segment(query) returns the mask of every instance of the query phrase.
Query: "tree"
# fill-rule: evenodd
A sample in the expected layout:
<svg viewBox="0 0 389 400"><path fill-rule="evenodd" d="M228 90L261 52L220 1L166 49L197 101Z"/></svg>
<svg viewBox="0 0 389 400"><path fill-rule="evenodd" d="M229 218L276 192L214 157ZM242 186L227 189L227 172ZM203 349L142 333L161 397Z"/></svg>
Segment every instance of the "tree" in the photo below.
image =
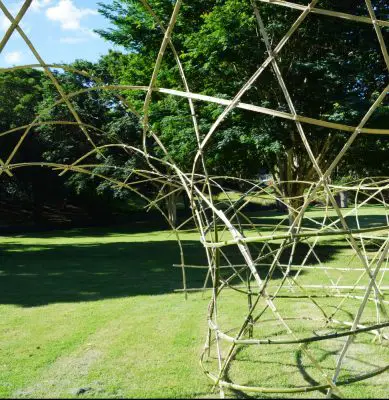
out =
<svg viewBox="0 0 389 400"><path fill-rule="evenodd" d="M356 125L372 103L377 89L383 89L386 67L374 31L370 25L312 15L309 21L301 25L276 59L292 97L297 113L316 118ZM204 2L199 0L183 4L174 32L173 40L183 64L192 91L231 99L267 56L265 46L259 36L257 25L250 3L233 0ZM260 167L266 165L274 176L280 183L281 194L297 209L301 204L305 186L299 182L303 180L315 180L317 175L293 123L262 115L254 115L236 109L222 125L207 148L206 161L210 172L236 176L255 177ZM157 24L137 0L115 0L110 4L100 4L100 12L112 22L114 28L98 32L104 38L127 48L129 54L115 54L120 66L114 73L115 81L126 84L148 84L162 36ZM154 98L158 100L152 109L151 118L172 155L184 168L192 162L196 146L190 126L190 120L181 116L187 111L185 102L155 94ZM314 155L323 171L327 168L347 138L347 133L306 125L305 131ZM267 68L260 78L244 96L243 101L284 111L289 110L271 68ZM260 3L260 10L273 47L287 31L297 17L296 11L274 5ZM166 56L156 85L177 88L182 87L173 58ZM195 104L203 134L221 110L219 106ZM320 7L338 10L352 14L367 14L363 3L326 1ZM150 6L166 25L174 3L168 0L150 0ZM389 7L384 1L376 1L377 13L387 12ZM128 95L140 104L140 97L137 93ZM342 164L353 163L347 156ZM378 111L387 116L387 109L382 108Z"/></svg>
<svg viewBox="0 0 389 400"><path fill-rule="evenodd" d="M0 133L28 124L34 119L37 108L43 96L42 85L44 78L43 73L30 69L25 70L18 70L0 74ZM40 219L42 200L48 193L44 183L52 179L52 175L46 171L35 168L15 170L11 178L3 174L0 183L3 200L9 198L15 201L33 201L33 214L35 221ZM10 157L10 162L25 162L38 161L42 153L36 129L33 129L20 146L18 144L24 131L19 130L0 137L0 156L5 162ZM18 150L12 157L13 149L18 146Z"/></svg>
<svg viewBox="0 0 389 400"><path fill-rule="evenodd" d="M101 175L110 177L119 181L124 181L132 170L139 165L139 159L134 156L114 148L108 148L96 153L88 158L88 163L94 163L95 167L91 168L91 174L75 173L67 174L64 183L68 191L76 195L91 213L100 213L116 200L129 200L128 192L122 190L108 181L95 177ZM74 107L95 145L100 146L113 143L139 144L141 136L139 123L134 116L129 115L117 99L112 95L100 90L91 90L71 98ZM42 156L45 161L63 164L71 164L92 150L91 143L77 124L71 125L53 124L44 124L39 129L41 139L43 146L46 150ZM62 72L57 72L56 77L66 93L74 93L78 91L100 85L99 81L109 82L111 78L104 58L101 62L93 64L84 60L78 60ZM51 107L59 97L56 90L49 80L43 84L44 99L39 106L43 121L75 121L66 104L62 103L54 107Z"/></svg>
<svg viewBox="0 0 389 400"><path fill-rule="evenodd" d="M11 71L0 75L0 133L31 123L39 113L40 125L34 126L19 144L25 128L0 136L0 157L5 161L11 156L10 163L37 163L45 162L61 164L70 164L91 150L91 144L77 124L52 124L53 121L62 121L75 122L74 117L64 102L54 106L55 102L61 99L57 90L43 72L30 69ZM107 182L93 176L100 173L123 181L135 166L140 166L137 158L114 149L108 149L94 157L89 157L88 161L96 164L89 175L82 173L68 173L59 178L57 171L38 166L14 169L12 178L3 174L0 182L2 198L15 202L24 201L33 205L33 215L35 222L40 223L42 210L44 203L63 204L65 199L70 197L93 213L109 209L109 205L117 200L127 202L129 197L127 191L120 190ZM87 130L96 145L121 142L129 144L140 143L141 137L139 123L135 117L128 115L120 104L103 91L91 91L71 98L73 106L83 123L88 124ZM73 69L86 72L108 81L110 76L104 63L95 64L80 60L69 66L70 70L52 72L67 94L89 88L97 83L86 75L74 73Z"/></svg>

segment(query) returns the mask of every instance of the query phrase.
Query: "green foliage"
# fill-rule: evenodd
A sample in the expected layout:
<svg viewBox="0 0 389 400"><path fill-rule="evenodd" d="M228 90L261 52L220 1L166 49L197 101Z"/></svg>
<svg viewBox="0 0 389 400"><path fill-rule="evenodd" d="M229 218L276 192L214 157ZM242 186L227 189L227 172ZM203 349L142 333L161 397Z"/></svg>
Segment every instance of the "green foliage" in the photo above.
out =
<svg viewBox="0 0 389 400"><path fill-rule="evenodd" d="M294 34L276 58L298 113L307 116L356 126L385 85L386 67L372 25L311 14ZM267 56L250 3L236 0L194 1L183 3L173 34L172 39L185 71L191 91L230 100L258 68ZM235 109L222 123L206 146L204 155L208 173L255 178L261 169L267 169L278 180L309 180L317 177L294 124L289 121ZM104 39L125 47L128 52L111 51L94 64L80 59L70 66L85 71L107 84L148 85L163 36L157 23L138 0L115 0L100 3L100 11L112 24L112 28L97 31ZM110 148L103 151L104 157L87 159L91 163L100 163L91 176L80 174L65 174L61 180L53 173L36 169L17 171L15 181L2 176L2 191L12 196L32 198L54 194L63 197L84 194L93 203L98 197L111 196L127 201L132 195L111 183L103 182L94 175L102 173L118 180L126 180L133 169L144 167L144 160L133 152ZM43 72L30 70L0 73L0 127L3 131L31 122L39 111L43 121L75 121L65 103L51 107L61 97ZM105 91L91 91L70 99L82 121L99 129L86 128L96 144L121 143L137 147L142 146L142 130L139 122L112 93ZM153 93L150 111L150 123L177 164L185 171L190 170L198 147L187 100L160 93ZM32 129L13 160L23 162L42 160L66 164L74 161L92 148L77 125L44 125ZM359 136L337 169L335 179L345 176L383 175L388 173L387 140L376 136ZM242 98L243 102L289 112L286 102L273 71L268 67ZM348 134L304 124L305 133L322 169L326 169L348 138ZM296 11L270 4L259 3L259 8L273 48L288 30L297 17ZM168 45L156 82L156 86L185 90L177 66ZM224 108L220 105L194 101L202 139ZM97 85L93 79L69 72L56 71L55 75L67 94ZM320 7L366 16L365 4L325 0ZM150 5L164 25L168 25L174 2L170 0L151 0ZM385 102L372 116L367 127L387 128L389 106ZM21 131L0 138L0 155L5 161L21 136ZM142 113L145 92L129 90L122 93L131 106ZM165 157L160 148L148 137L147 142L151 156ZM377 15L385 15L389 10L387 3L379 0L375 4ZM146 183L142 189L147 194L157 189ZM285 195L293 196L290 186L283 189ZM384 40L388 40L388 31L383 29ZM54 185L58 190L47 190Z"/></svg>
<svg viewBox="0 0 389 400"><path fill-rule="evenodd" d="M28 69L30 70L19 70L0 74L0 132L4 132L30 123L34 118L39 104L43 98L43 76L41 72ZM50 174L42 172L37 172L36 169L16 171L14 178L10 178L4 175L0 181L0 189L3 199L9 197L13 199L38 201L39 193L42 189L42 180L46 179L50 181ZM29 135L20 147L13 158L13 162L22 162L37 161L41 155L41 151L36 130L33 128ZM19 141L24 131L25 130L18 130L8 134L0 136L0 156L5 162L10 156L12 151Z"/></svg>
<svg viewBox="0 0 389 400"><path fill-rule="evenodd" d="M37 103L42 99L42 75L39 71L31 70L19 70L0 74L0 113L1 117L0 122L0 127L1 131L14 128L28 123L33 119Z"/></svg>
<svg viewBox="0 0 389 400"><path fill-rule="evenodd" d="M5 73L0 75L0 100L1 132L31 123L36 115L40 115L39 121L44 123L33 127L21 144L11 162L47 162L63 164L70 164L92 149L82 129L75 124L54 124L50 122L75 121L68 107L63 101L57 104L61 97L51 81L42 72L34 70ZM4 198L8 197L12 200L23 200L34 203L38 221L44 203L57 202L69 197L90 210L99 208L103 210L109 208L112 197L117 197L126 202L131 197L129 192L118 190L100 179L96 179L95 174L102 173L122 181L135 166L139 166L139 159L114 149L104 151L105 155L99 159L93 156L88 158L88 162L102 165L92 170L92 176L81 173L68 173L62 178L58 177L58 173L45 168L33 167L16 169L14 179L3 176L1 181ZM133 115L129 115L117 101L103 91L92 91L70 98L74 108L84 123L96 128L85 128L97 146L112 143L139 144L141 135L138 121ZM54 71L54 75L66 93L73 93L80 90L92 88L97 84L94 80L72 72L62 72ZM104 62L95 64L81 60L71 65L75 70L86 71L99 79L105 79L110 75ZM20 130L0 137L1 145L0 158L6 160L25 130ZM111 167L119 165L123 168L115 169Z"/></svg>
<svg viewBox="0 0 389 400"><path fill-rule="evenodd" d="M278 56L277 60L298 113L320 119L356 125L372 103L377 89L382 89L384 84L383 75L386 67L375 34L370 25L313 15L298 29ZM183 63L191 91L231 99L266 58L266 49L259 35L254 15L249 2L226 0L212 2L194 1L189 4L184 3L173 34L173 41ZM279 179L315 179L315 173L294 125L262 115L253 115L236 109L223 123L206 149L206 159L210 172L238 176L254 177L264 165ZM115 55L115 59L120 58L120 67L114 71L115 81L128 84L148 84L162 37L157 25L137 0L116 0L109 4L100 4L100 12L111 21L114 28L98 32L105 38L130 50L128 55ZM185 101L168 98L164 95L154 95L151 118L164 143L178 163L185 168L191 165L196 145L187 107ZM277 81L269 67L243 97L243 101L284 111L289 111ZM346 134L305 125L306 134L316 158L320 155L320 165L325 170L347 138ZM296 19L296 12L287 8L260 3L260 10L273 48ZM156 85L183 89L171 52L167 50ZM203 136L221 111L221 107L195 102ZM172 1L150 1L151 7L166 26L172 9ZM344 12L365 14L364 4L345 2L340 9ZM355 169L351 156L344 159L345 168ZM339 9L337 2L325 1L324 8ZM375 114L381 114L381 120L388 116L388 110L382 106ZM129 98L141 104L142 95L131 93ZM387 10L389 6L377 1L377 12ZM365 138L356 142L356 149L364 147ZM370 144L375 149L381 146L370 139ZM370 168L367 163L365 173Z"/></svg>

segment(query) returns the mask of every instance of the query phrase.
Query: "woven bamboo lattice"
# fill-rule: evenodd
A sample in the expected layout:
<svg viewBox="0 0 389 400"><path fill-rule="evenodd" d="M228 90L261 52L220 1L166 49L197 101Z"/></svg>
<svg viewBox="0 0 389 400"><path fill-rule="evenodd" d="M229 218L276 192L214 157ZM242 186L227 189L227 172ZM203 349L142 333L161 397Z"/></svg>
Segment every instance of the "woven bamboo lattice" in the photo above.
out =
<svg viewBox="0 0 389 400"><path fill-rule="evenodd" d="M170 220L161 203L173 194L184 191L190 202L194 222L207 258L208 265L187 265L179 233L181 227L172 227L180 247L182 273L185 293L195 290L204 290L211 295L207 316L208 328L200 365L223 397L226 389L263 393L295 393L317 391L341 397L344 386L379 375L389 369L388 359L368 360L373 347L383 346L383 356L389 337L388 301L384 299L388 289L389 215L386 201L389 188L389 178L371 177L342 186L330 184L330 176L357 137L364 134L389 135L389 129L366 128L366 124L385 98L389 85L384 88L356 127L297 114L276 58L310 13L325 18L333 18L338 24L345 20L372 25L389 71L389 57L381 30L389 27L389 21L377 20L370 0L366 0L366 16L357 16L319 8L317 0L311 1L307 6L280 0L258 0L252 4L258 30L269 55L233 98L229 100L191 92L185 73L172 40L173 31L183 0L176 0L169 24L165 28L146 0L140 0L161 30L163 39L149 84L144 86L108 85L96 79L95 85L73 93L66 93L50 69L59 68L78 74L88 75L85 71L77 71L67 66L46 64L19 24L33 0L26 0L16 16L12 15L1 0L0 8L11 23L0 44L0 53L16 31L32 51L38 64L2 69L0 73L23 68L42 68L57 90L60 98L50 107L66 104L73 117L73 121L42 121L39 114L30 124L1 133L1 135L19 135L13 150L0 160L1 172L12 177L15 169L35 165L57 170L62 175L72 171L96 176L120 187L133 191L159 210L170 224ZM290 199L281 196L279 186L294 182L276 182L266 185L254 181L239 179L245 190L238 199L230 197L227 186L239 178L210 176L207 172L203 156L204 150L221 123L236 108L293 122L318 177L314 182L307 181L300 206L294 210ZM96 147L92 138L96 128L83 122L72 103L73 98L89 91L106 91L117 97L127 109L138 117L143 128L143 145L139 148L119 142ZM158 134L149 125L150 106L154 92L186 98L198 146L191 171L183 171L173 160ZM46 162L14 163L15 155L33 128L44 124L77 125L91 145L91 151L68 165ZM109 175L95 172L96 163L89 160L108 148L114 148L137 155L147 161L148 168L131 171L131 179L119 181ZM265 70L272 68L290 111L280 111L241 102L243 96ZM321 169L304 131L312 125L345 132L349 135L342 149L325 170ZM261 3L294 9L299 15L279 43L272 47L261 14ZM288 216L276 223L255 217L245 211L245 205L263 199L282 202L294 218L288 222ZM249 370L243 384L234 378L244 362L244 358L267 362L269 355L279 360L279 370L269 372L257 385L251 380ZM168 46L176 62L184 87L182 91L156 87L157 77ZM194 101L218 104L225 107L207 132L200 132ZM282 365L286 354L296 354L307 383L295 386L288 384ZM322 246L332 240L341 242L348 252L348 259L341 265L328 262L330 249ZM186 268L203 268L207 278L203 288L186 288ZM121 91L146 91L143 108L141 113L121 95ZM136 186L146 180L161 185L157 197L150 200ZM370 202L379 206L382 212L373 224L366 221L366 207ZM348 191L354 205L344 211L338 205L337 194ZM165 157L159 159L148 152L149 139L160 148ZM350 362L361 347L366 359L358 364ZM266 385L272 374L279 377L279 386ZM318 205L315 216L305 211L315 201ZM224 193L224 200L218 202L215 191Z"/></svg>

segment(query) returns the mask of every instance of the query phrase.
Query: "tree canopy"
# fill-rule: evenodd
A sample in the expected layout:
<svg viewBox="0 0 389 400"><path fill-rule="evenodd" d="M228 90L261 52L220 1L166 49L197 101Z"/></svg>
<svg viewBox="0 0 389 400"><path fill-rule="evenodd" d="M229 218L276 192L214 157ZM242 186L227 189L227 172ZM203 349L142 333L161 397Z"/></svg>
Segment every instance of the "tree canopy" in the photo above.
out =
<svg viewBox="0 0 389 400"><path fill-rule="evenodd" d="M386 83L387 69L372 25L343 20L339 23L329 16L310 15L294 34L276 58L298 114L356 126ZM257 22L250 1L225 0L206 2L200 1L184 2L172 38L187 76L191 91L231 99L267 57L266 48L259 35ZM206 158L211 173L255 178L260 168L266 167L279 181L292 180L315 180L317 176L293 122L235 109L218 130L207 149ZM111 4L100 3L100 12L113 23L113 28L98 32L107 40L126 47L128 54L113 54L106 56L121 66L114 71L115 82L139 85L148 83L161 42L161 29L141 2L134 0L114 0ZM182 164L190 164L195 150L194 137L184 100L154 94L157 101L152 110L152 120L175 159ZM386 173L388 169L386 141L370 137L361 137L338 170L339 173L357 176L372 172ZM283 111L290 111L270 65L242 98L244 102ZM325 169L339 151L348 135L340 131L306 125L305 132L321 168ZM276 5L259 3L258 6L273 48L296 20L298 11ZM183 88L174 59L170 53L165 56L157 83L159 87ZM221 106L196 103L202 134L206 133L209 127L222 110ZM320 7L357 15L367 15L365 3L324 1ZM149 4L163 24L167 24L173 5L171 1L150 0ZM379 127L388 116L388 107L383 104L370 121L370 126ZM358 156L365 148L384 161L378 166L374 159L364 158L363 167L357 162ZM301 195L302 186L296 185L283 187L285 196ZM383 1L377 1L375 5L378 16L387 13L389 8ZM138 93L130 95L135 101L140 98Z"/></svg>

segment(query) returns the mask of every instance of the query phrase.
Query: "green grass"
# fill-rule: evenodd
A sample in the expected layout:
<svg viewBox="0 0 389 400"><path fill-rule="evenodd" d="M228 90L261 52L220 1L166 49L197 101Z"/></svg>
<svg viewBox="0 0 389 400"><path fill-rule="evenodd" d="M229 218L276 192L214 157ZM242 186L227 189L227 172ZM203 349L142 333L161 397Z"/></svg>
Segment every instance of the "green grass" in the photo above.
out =
<svg viewBox="0 0 389 400"><path fill-rule="evenodd" d="M276 201L269 193L261 192L258 194L249 195L244 197L244 201L246 201L253 204L260 205L264 206L275 205ZM229 205L241 199L242 193L234 191L227 192L222 192L214 196L213 200L216 202L225 202ZM266 189L270 192L271 192L271 189Z"/></svg>
<svg viewBox="0 0 389 400"><path fill-rule="evenodd" d="M129 229L104 229L75 230L1 238L0 279L0 397L169 397L212 397L210 383L201 371L198 361L206 334L206 315L209 293L191 293L186 302L182 293L173 292L182 287L180 268L172 268L172 263L179 263L178 248L173 236L166 231L133 232ZM240 383L282 386L307 385L316 380L322 380L305 355L297 346L256 346L239 352L227 375ZM369 369L389 363L389 348L372 345L369 335L360 335L353 347L344 373ZM220 324L225 330L234 329L241 323L248 301L237 292L225 291L220 300ZM351 257L352 251L341 241L324 241L317 250L329 266L360 265ZM372 379L343 389L343 394L352 397L387 397L388 372ZM195 233L184 233L183 237L187 264L205 264L205 258ZM292 316L313 315L317 311L304 299L292 303L286 299L279 299L276 304L281 312ZM324 370L330 372L336 359L328 341L310 346L310 351L322 361ZM188 277L191 287L203 286L204 270L189 270ZM301 281L308 284L328 280L323 273L310 272L301 275ZM278 325L270 322L268 326L256 329L258 334L282 333ZM340 313L349 320L357 308L358 303L350 301ZM279 221L281 214L266 212L260 215L260 220ZM379 213L376 209L365 209L365 214L373 222ZM302 322L291 322L296 332L305 334ZM368 308L365 320L374 320L374 308ZM331 309L335 303L327 299L320 303ZM294 397L325 396L319 392ZM240 397L241 393L228 391L228 397ZM321 326L310 323L309 329L320 330ZM311 210L311 217L319 217L319 211ZM79 388L87 388L86 393L76 395ZM352 281L355 277L350 274L342 282ZM336 340L335 346L338 350L344 341ZM307 248L302 245L299 251L302 257Z"/></svg>

